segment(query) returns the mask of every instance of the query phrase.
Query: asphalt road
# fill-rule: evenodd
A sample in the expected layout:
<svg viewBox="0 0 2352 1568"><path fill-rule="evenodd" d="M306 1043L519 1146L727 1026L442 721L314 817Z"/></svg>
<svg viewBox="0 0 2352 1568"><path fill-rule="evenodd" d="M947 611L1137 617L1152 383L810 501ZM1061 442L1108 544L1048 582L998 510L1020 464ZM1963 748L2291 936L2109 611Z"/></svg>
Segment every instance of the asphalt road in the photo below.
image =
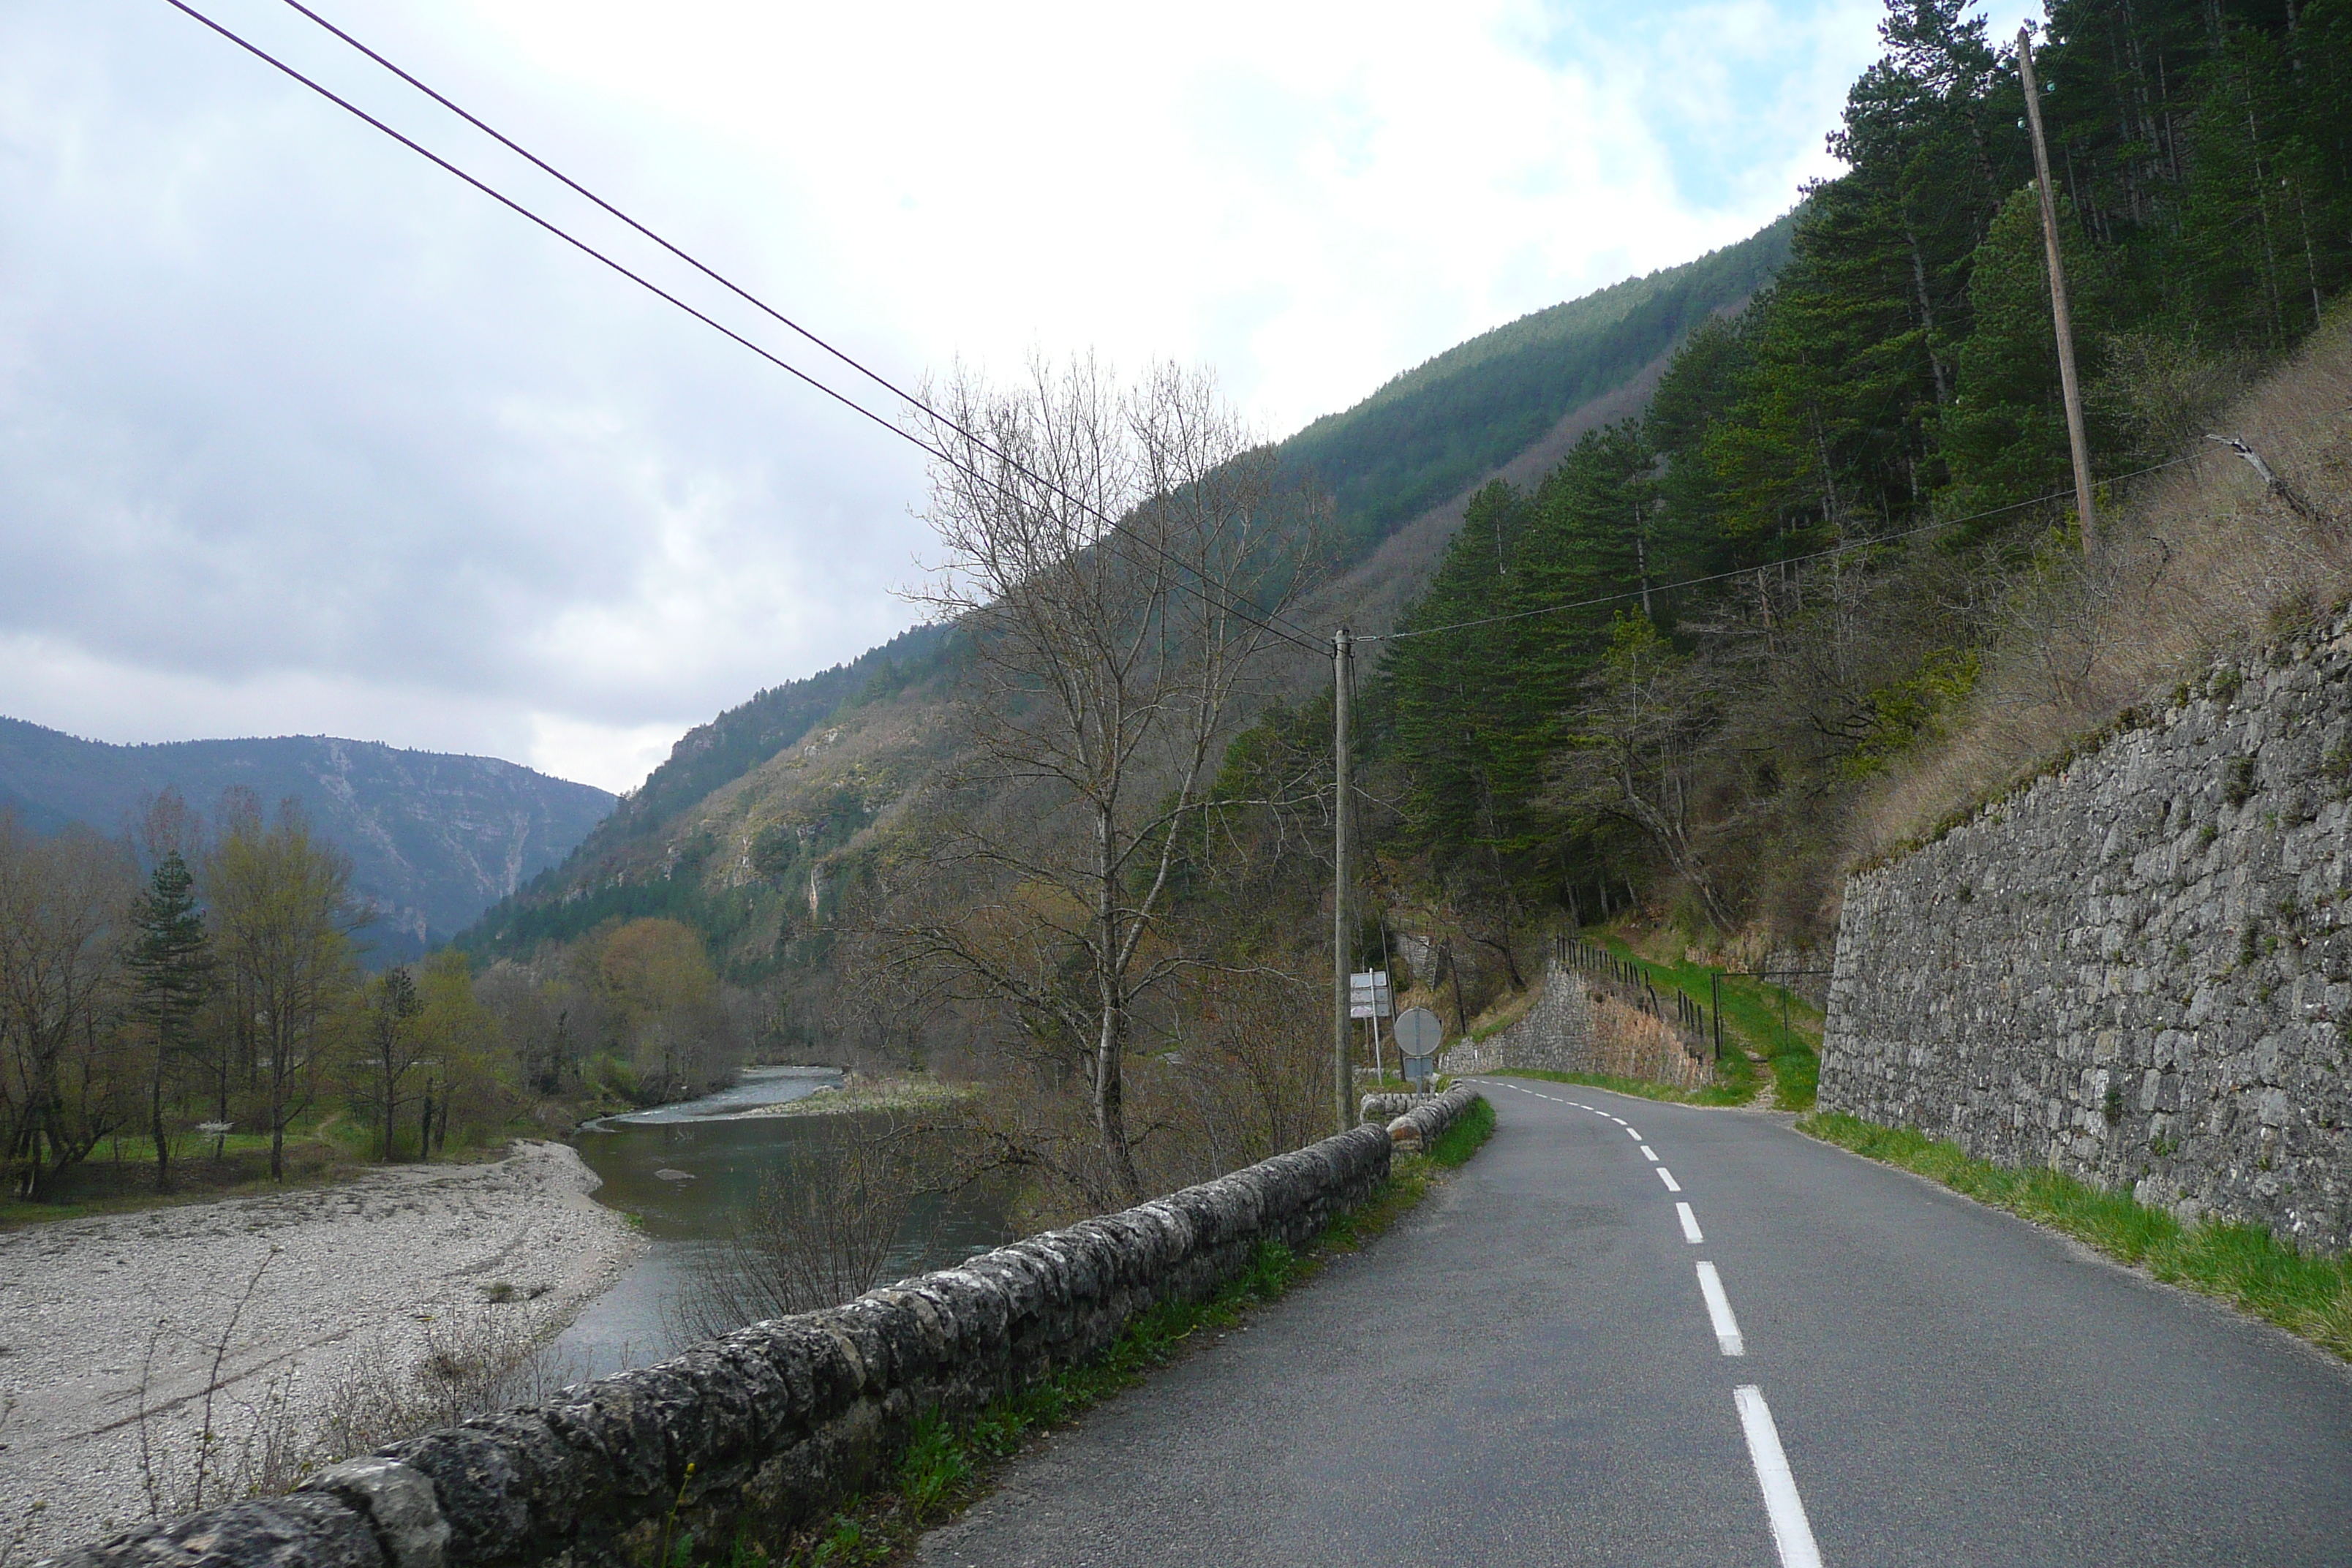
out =
<svg viewBox="0 0 2352 1568"><path fill-rule="evenodd" d="M2202 1300L2151 1284L2028 1225L1793 1132L1780 1117L1654 1105L1568 1085L1489 1079L1499 1126L1486 1148L1389 1236L1011 1466L995 1494L924 1541L918 1563L949 1565L1571 1564L1990 1568L2352 1564L2352 1379L2336 1362ZM1727 1317L1712 1308L1701 1278L1710 1264Z"/></svg>

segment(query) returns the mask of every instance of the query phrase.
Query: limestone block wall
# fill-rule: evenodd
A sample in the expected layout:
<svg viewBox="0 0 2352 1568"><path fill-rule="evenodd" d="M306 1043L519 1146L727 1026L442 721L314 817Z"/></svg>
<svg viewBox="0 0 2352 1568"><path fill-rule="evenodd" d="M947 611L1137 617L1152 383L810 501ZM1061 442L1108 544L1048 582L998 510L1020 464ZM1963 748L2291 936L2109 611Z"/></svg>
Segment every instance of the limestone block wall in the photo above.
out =
<svg viewBox="0 0 2352 1568"><path fill-rule="evenodd" d="M2284 1237L2331 1253L2352 1244L2352 620L2340 619L2322 633L2214 669L2200 687L1919 851L1852 879L1843 902L1822 1054L1821 1107L1953 1139L1975 1155L2018 1167L2048 1165L2181 1214L2263 1222Z"/></svg>
<svg viewBox="0 0 2352 1568"><path fill-rule="evenodd" d="M566 1389L548 1402L445 1428L322 1474L290 1497L248 1500L202 1515L151 1525L50 1561L75 1568L460 1568L547 1562L584 1568L647 1563L688 1535L695 1561L726 1557L740 1530L768 1540L834 1506L888 1463L920 1415L969 1412L1103 1350L1138 1313L1169 1299L1200 1300L1244 1268L1262 1242L1301 1246L1388 1176L1393 1145L1389 1128L1365 1126L1164 1198L1018 1243L819 1312L761 1322L653 1366ZM1402 1119L1432 1142L1476 1097L1465 1086L1416 1107Z"/></svg>

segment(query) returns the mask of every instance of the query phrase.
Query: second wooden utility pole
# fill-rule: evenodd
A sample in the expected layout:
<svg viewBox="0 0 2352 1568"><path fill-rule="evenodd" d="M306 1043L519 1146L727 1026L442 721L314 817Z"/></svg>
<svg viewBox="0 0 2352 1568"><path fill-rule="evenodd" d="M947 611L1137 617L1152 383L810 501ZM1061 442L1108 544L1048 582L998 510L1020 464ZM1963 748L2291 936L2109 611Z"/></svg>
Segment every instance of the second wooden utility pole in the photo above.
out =
<svg viewBox="0 0 2352 1568"><path fill-rule="evenodd" d="M1353 938L1349 924L1349 825L1350 794L1349 734L1350 639L1347 628L1339 627L1334 635L1335 682L1335 790L1334 816L1335 875L1332 1022L1334 1086L1337 1131L1347 1132L1351 1123L1352 1073L1350 1057L1350 971Z"/></svg>
<svg viewBox="0 0 2352 1568"><path fill-rule="evenodd" d="M2021 27L2018 38L2018 57L2036 170L2063 400L2076 491L2082 543L2086 555L2094 551L2095 528L2092 479L2078 380L2054 195L2032 63L2030 28Z"/></svg>

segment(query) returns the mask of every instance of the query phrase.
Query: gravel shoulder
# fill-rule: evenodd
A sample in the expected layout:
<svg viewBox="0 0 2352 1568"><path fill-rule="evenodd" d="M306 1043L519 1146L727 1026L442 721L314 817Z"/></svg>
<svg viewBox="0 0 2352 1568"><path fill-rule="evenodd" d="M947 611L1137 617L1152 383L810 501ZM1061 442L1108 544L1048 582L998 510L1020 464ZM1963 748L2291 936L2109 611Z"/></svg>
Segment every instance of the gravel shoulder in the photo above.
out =
<svg viewBox="0 0 2352 1568"><path fill-rule="evenodd" d="M627 1222L590 1197L600 1180L563 1144L520 1142L509 1158L485 1165L394 1167L334 1186L75 1221L0 1234L0 1559L38 1557L147 1515L152 1489L167 1504L185 1501L210 1405L216 1469L234 1472L256 1442L313 1447L326 1412L360 1380L384 1385L427 1379L457 1333L510 1346L551 1336L636 1259L645 1244Z"/></svg>

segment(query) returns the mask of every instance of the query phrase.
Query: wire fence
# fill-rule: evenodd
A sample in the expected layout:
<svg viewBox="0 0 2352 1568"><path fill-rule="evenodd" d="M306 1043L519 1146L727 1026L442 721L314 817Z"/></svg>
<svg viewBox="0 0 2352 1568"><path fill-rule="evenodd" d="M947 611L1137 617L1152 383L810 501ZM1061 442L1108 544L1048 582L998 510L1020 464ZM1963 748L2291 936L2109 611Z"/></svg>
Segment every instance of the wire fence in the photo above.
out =
<svg viewBox="0 0 2352 1568"><path fill-rule="evenodd" d="M1563 933L1556 938L1555 952L1560 963L1610 984L1622 997L1689 1041L1706 1047L1712 1039L1714 1056L1720 1058L1720 1027L1711 1028L1708 1011L1677 988L1660 993L1643 966L1575 936Z"/></svg>
<svg viewBox="0 0 2352 1568"><path fill-rule="evenodd" d="M1708 970L1710 1003L1701 1004L1676 986L1661 993L1646 966L1572 934L1561 933L1555 937L1555 955L1560 963L1611 987L1621 998L1654 1016L1706 1053L1712 1061L1719 1063L1726 1050L1721 984L1727 978L1755 978L1770 984L1780 994L1780 1049L1787 1050L1792 1038L1790 1013L1790 991L1784 982L1790 979L1825 976L1833 972L1815 969L1775 969L1747 971Z"/></svg>

